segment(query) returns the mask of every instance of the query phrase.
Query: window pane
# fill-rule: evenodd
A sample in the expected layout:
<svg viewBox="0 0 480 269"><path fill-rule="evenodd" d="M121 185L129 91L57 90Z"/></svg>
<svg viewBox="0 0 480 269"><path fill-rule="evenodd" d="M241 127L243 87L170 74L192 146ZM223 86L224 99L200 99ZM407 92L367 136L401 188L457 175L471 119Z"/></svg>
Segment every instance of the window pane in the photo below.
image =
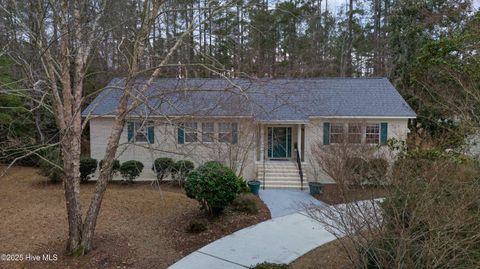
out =
<svg viewBox="0 0 480 269"><path fill-rule="evenodd" d="M343 143L344 137L344 124L342 123L333 123L331 124L330 133L330 143Z"/></svg>
<svg viewBox="0 0 480 269"><path fill-rule="evenodd" d="M349 123L348 126L348 143L361 143L362 133L362 127L361 123Z"/></svg>
<svg viewBox="0 0 480 269"><path fill-rule="evenodd" d="M147 128L143 123L139 122L135 122L134 124L135 138L135 142L147 142Z"/></svg>
<svg viewBox="0 0 480 269"><path fill-rule="evenodd" d="M232 142L232 129L233 131L232 124L230 123L219 123L218 126L219 131L218 132L219 138L219 142L223 142L230 143Z"/></svg>
<svg viewBox="0 0 480 269"><path fill-rule="evenodd" d="M197 127L197 123L193 122L195 123L189 122L191 123L186 123L184 124L185 128L185 142L197 142L198 140Z"/></svg>
<svg viewBox="0 0 480 269"><path fill-rule="evenodd" d="M202 141L205 142L213 142L214 136L214 123L202 123Z"/></svg>
<svg viewBox="0 0 480 269"><path fill-rule="evenodd" d="M367 124L366 129L366 143L369 144L378 144L379 142L379 137L380 129L379 124Z"/></svg>

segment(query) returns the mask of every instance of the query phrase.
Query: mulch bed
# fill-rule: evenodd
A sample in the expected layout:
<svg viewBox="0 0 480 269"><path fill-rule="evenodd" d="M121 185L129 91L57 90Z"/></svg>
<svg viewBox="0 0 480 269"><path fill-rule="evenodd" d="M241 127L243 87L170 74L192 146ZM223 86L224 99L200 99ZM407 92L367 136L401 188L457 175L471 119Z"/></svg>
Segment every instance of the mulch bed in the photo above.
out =
<svg viewBox="0 0 480 269"><path fill-rule="evenodd" d="M51 184L38 174L36 169L25 167L13 167L4 177L0 178L0 254L27 254L40 255L45 254L58 255L58 262L0 262L0 268L165 268L197 249L208 243L245 227L270 219L268 208L256 197L260 211L258 215L250 215L228 209L218 218L209 218L200 211L197 201L187 198L182 189L172 182L167 182L156 185L149 182L138 182L131 184L111 183L108 188L97 223L93 251L84 257L74 258L64 253L67 231L67 222L64 195L61 183ZM208 222L208 230L198 234L187 233L186 228L192 219L202 220ZM95 186L93 183L81 184L81 197L83 210L86 211Z"/></svg>
<svg viewBox="0 0 480 269"><path fill-rule="evenodd" d="M191 210L182 214L172 221L172 237L175 241L175 249L184 254L188 254L203 246L220 238L227 234L230 234L244 228L267 220L271 218L270 212L261 199L254 195L248 195L255 199L259 210L259 213L255 215L234 211L231 207L227 208L223 214L217 217L206 216L203 212L196 210ZM188 227L192 220L198 221L207 224L208 230L197 234L186 232Z"/></svg>
<svg viewBox="0 0 480 269"><path fill-rule="evenodd" d="M353 202L354 201L365 200L383 197L387 196L388 190L386 186L349 186L348 189L342 188L336 184L323 184L322 187L322 193L314 197L321 201L331 205Z"/></svg>

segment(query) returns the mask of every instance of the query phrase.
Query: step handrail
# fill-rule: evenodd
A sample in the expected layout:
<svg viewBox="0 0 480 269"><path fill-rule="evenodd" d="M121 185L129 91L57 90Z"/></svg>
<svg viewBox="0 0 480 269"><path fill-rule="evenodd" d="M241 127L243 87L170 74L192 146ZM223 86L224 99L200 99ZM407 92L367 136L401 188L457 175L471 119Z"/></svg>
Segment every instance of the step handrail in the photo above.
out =
<svg viewBox="0 0 480 269"><path fill-rule="evenodd" d="M295 147L296 155L296 160L299 172L301 184L301 188L300 188L303 192L303 174L301 162L300 155L300 153L298 149L298 145L296 143Z"/></svg>

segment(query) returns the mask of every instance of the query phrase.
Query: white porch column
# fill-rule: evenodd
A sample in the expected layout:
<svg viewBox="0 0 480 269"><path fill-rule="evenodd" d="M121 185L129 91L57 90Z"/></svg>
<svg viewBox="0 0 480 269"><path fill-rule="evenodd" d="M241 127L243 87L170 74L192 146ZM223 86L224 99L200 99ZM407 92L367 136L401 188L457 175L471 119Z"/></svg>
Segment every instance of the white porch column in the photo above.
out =
<svg viewBox="0 0 480 269"><path fill-rule="evenodd" d="M264 139L265 141L264 136L264 126L263 124L259 124L260 128L260 161L263 161L264 159Z"/></svg>
<svg viewBox="0 0 480 269"><path fill-rule="evenodd" d="M301 150L302 141L301 134L301 129L302 125L300 124L298 124L297 127L297 148L300 158L300 162L301 160L302 153Z"/></svg>

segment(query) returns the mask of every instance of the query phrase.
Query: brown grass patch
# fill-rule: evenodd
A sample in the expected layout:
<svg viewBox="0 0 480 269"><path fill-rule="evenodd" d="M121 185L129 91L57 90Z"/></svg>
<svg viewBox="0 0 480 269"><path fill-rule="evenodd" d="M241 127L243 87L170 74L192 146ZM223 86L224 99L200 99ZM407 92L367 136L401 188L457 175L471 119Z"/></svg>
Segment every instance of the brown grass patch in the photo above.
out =
<svg viewBox="0 0 480 269"><path fill-rule="evenodd" d="M163 183L159 187L148 183L139 183L128 185L114 183L109 185L98 220L94 250L85 257L73 258L64 253L67 231L66 210L62 184L50 184L44 177L39 176L36 169L25 167L13 167L6 175L0 178L0 254L58 254L58 262L0 262L0 268L165 268L196 249L210 242L243 228L270 218L270 212L259 199L260 215L247 215L227 209L224 215L217 219L208 219L200 211L197 202L186 197L182 190L173 184ZM187 234L185 227L194 218L208 220L209 231L198 234ZM87 209L95 184L90 183L81 185L81 197L83 209Z"/></svg>
<svg viewBox="0 0 480 269"><path fill-rule="evenodd" d="M328 204L332 205L352 202L355 201L374 199L376 198L385 197L388 193L387 187L381 186L354 186L342 187L336 184L323 184L322 187L322 193L314 197L317 199Z"/></svg>

